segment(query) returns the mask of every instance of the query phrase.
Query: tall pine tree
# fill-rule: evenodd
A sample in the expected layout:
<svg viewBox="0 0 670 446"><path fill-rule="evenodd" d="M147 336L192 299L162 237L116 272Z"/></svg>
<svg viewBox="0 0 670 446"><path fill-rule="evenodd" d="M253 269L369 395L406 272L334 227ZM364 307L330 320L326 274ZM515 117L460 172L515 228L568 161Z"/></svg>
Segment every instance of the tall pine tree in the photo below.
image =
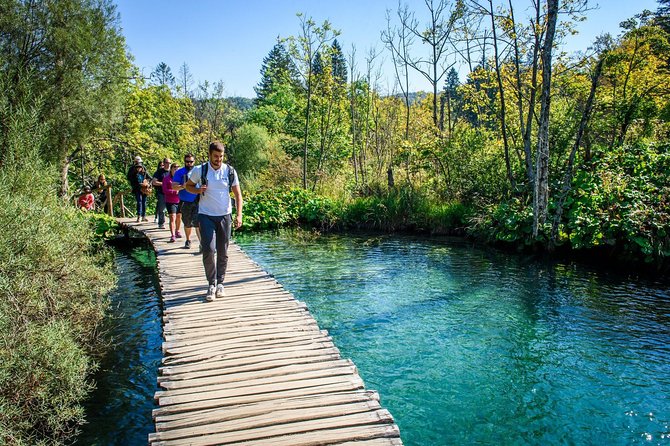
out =
<svg viewBox="0 0 670 446"><path fill-rule="evenodd" d="M336 38L331 45L331 60L333 77L341 84L347 84L347 68L346 59Z"/></svg>
<svg viewBox="0 0 670 446"><path fill-rule="evenodd" d="M657 0L660 5L657 10L656 15L658 23L667 33L670 33L670 0Z"/></svg>
<svg viewBox="0 0 670 446"><path fill-rule="evenodd" d="M293 83L296 77L296 69L283 43L277 42L267 56L264 58L261 70L261 81L254 89L257 95L255 102L261 105L267 97L273 90L275 85L280 84Z"/></svg>
<svg viewBox="0 0 670 446"><path fill-rule="evenodd" d="M151 74L150 77L152 81L153 85L159 86L163 85L172 88L175 84L175 79L170 67L164 62L159 63Z"/></svg>
<svg viewBox="0 0 670 446"><path fill-rule="evenodd" d="M312 70L314 75L318 76L324 74L324 72L323 57L321 53L317 51L314 57Z"/></svg>

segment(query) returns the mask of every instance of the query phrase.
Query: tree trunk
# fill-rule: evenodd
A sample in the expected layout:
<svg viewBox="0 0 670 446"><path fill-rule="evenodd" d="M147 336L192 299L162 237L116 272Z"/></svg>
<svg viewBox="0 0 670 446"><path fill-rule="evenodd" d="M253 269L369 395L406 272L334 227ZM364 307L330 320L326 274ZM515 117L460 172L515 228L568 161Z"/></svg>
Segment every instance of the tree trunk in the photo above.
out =
<svg viewBox="0 0 670 446"><path fill-rule="evenodd" d="M68 177L69 167L71 161L69 157L66 157L61 168L61 186L59 195L63 200L67 200L68 195L69 191Z"/></svg>
<svg viewBox="0 0 670 446"><path fill-rule="evenodd" d="M533 208L533 238L538 237L540 227L546 220L549 195L549 158L550 154L549 145L549 120L551 97L552 63L552 52L556 26L558 7L558 0L547 0L547 29L541 55L542 63L542 77L541 108L538 127L538 139Z"/></svg>
<svg viewBox="0 0 670 446"><path fill-rule="evenodd" d="M311 97L311 67L308 75L307 86L307 103L306 110L305 133L304 137L303 160L303 189L307 190L307 167L308 145L309 127L310 119Z"/></svg>
<svg viewBox="0 0 670 446"><path fill-rule="evenodd" d="M526 133L524 121L523 100L523 93L521 77L520 60L520 54L513 8L512 0L509 0L510 15L511 19L514 38L513 39L516 86L517 90L517 104L519 116L519 127L521 135L525 158L525 163L528 181L528 185L533 185L533 167L532 156L530 148L530 144L526 144ZM533 60L533 66L536 67L537 53L535 50ZM533 83L536 78L536 71L534 68L533 75ZM527 115L532 117L532 111L530 108ZM530 142L530 136L527 140ZM536 43L535 48L538 48Z"/></svg>
<svg viewBox="0 0 670 446"><path fill-rule="evenodd" d="M561 193L556 206L556 213L553 220L549 247L552 251L555 248L560 222L562 216L564 203L571 188L571 183L576 155L577 151L581 145L592 110L597 87L602 71L605 59L605 55L601 55L597 63L592 77L592 81L590 91L580 122L576 138L569 157L568 163L563 181Z"/></svg>
<svg viewBox="0 0 670 446"><path fill-rule="evenodd" d="M504 154L506 169L512 192L516 189L514 177L512 173L509 152L509 144L506 123L506 117L505 98L500 67L499 58L497 39L497 34L492 0L489 0L489 10L491 21L493 37L494 57L495 68L500 100L500 113L501 129L503 138Z"/></svg>
<svg viewBox="0 0 670 446"><path fill-rule="evenodd" d="M352 156L351 159L353 164L355 184L358 185L358 172L356 158L356 139L355 96L353 58L352 56L351 71L351 85L350 92L351 96L350 101L351 125L352 148L351 149Z"/></svg>

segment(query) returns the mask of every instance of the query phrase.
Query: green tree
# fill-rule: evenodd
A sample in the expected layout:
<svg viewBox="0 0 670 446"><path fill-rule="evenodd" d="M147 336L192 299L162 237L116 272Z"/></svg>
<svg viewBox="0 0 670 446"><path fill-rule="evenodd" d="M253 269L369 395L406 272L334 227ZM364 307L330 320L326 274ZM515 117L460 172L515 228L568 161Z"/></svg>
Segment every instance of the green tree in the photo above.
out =
<svg viewBox="0 0 670 446"><path fill-rule="evenodd" d="M268 163L268 150L271 143L271 137L265 128L255 124L243 124L236 132L234 137L229 144L229 150L228 154L230 162L239 173L241 177L250 176L264 169Z"/></svg>
<svg viewBox="0 0 670 446"><path fill-rule="evenodd" d="M261 79L258 85L254 89L257 95L255 101L257 104L262 105L268 96L280 85L284 85L294 83L297 76L296 69L291 58L288 53L285 46L282 42L277 42L263 61L261 69Z"/></svg>
<svg viewBox="0 0 670 446"><path fill-rule="evenodd" d="M660 6L658 8L656 13L656 17L659 25L663 28L665 32L670 34L670 0L657 0Z"/></svg>
<svg viewBox="0 0 670 446"><path fill-rule="evenodd" d="M179 154L186 151L194 151L197 146L196 137L197 126L192 100L182 97L176 98L166 86L143 86L139 84L133 88L128 96L123 124L115 137L120 143L121 150L120 159L127 163L131 161L133 156L138 154L147 160L159 160L166 156L174 157ZM155 166L147 164L150 169Z"/></svg>
<svg viewBox="0 0 670 446"><path fill-rule="evenodd" d="M301 34L298 36L291 36L289 39L289 52L302 79L302 84L306 98L303 143L303 167L302 178L303 188L307 190L307 178L308 174L307 170L310 139L310 125L312 101L312 95L315 87L314 64L315 55L338 35L339 31L334 30L329 22L325 21L321 26L317 26L314 20L305 18L302 14L298 14L301 24Z"/></svg>
<svg viewBox="0 0 670 446"><path fill-rule="evenodd" d="M348 70L346 60L343 53L342 49L337 39L334 39L330 51L331 57L332 75L335 80L342 85L347 85L347 72Z"/></svg>
<svg viewBox="0 0 670 446"><path fill-rule="evenodd" d="M155 68L150 77L153 85L160 86L166 86L170 88L174 87L175 83L175 78L172 73L171 68L164 62L160 62Z"/></svg>
<svg viewBox="0 0 670 446"><path fill-rule="evenodd" d="M46 126L46 138L41 150L42 156L47 160L61 165L61 194L66 197L68 188L67 177L70 163L77 158L83 146L97 137L108 134L111 126L121 118L121 108L129 80L130 65L125 50L125 42L120 29L116 8L110 0L70 0L41 2L13 0L1 0L0 7L0 62L4 74L0 93L5 109L0 115L0 140L5 139L13 116L18 112L18 107L29 104L41 124ZM6 144L0 144L0 151L6 150Z"/></svg>

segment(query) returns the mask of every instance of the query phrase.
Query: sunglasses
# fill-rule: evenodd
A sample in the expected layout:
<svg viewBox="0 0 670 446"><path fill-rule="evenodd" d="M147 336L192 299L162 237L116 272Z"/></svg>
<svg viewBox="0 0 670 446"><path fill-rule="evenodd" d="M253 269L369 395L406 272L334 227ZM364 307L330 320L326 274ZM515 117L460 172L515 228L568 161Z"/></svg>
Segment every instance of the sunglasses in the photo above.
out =
<svg viewBox="0 0 670 446"><path fill-rule="evenodd" d="M184 163L187 164L193 164L194 162L194 160L185 160Z"/></svg>

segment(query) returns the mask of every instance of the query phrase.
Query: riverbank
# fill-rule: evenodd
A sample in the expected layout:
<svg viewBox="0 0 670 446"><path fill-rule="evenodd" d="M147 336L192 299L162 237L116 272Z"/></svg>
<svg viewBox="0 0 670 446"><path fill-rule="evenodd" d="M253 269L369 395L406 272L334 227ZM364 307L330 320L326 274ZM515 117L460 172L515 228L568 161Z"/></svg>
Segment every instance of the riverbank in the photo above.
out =
<svg viewBox="0 0 670 446"><path fill-rule="evenodd" d="M535 240L531 235L532 215L527 207L515 199L497 206L486 206L456 202L443 203L432 200L424 194L407 190L393 190L382 196L360 197L345 201L332 200L301 189L271 190L251 195L245 199L243 232L290 227L299 227L326 233L349 233L353 231L374 231L382 233L459 236L506 251L554 258L604 262L618 268L627 269L631 268L653 274L667 272L670 267L668 257L670 246L670 227L666 228L667 210L654 215L658 223L651 221L646 225L655 225L655 231L646 235L654 241L648 243L643 231L638 235L622 230L629 224L620 219L614 222L612 218L590 219L589 231L595 232L599 224L601 236L593 236L590 242L585 241L584 229L575 228L567 232L570 221L562 226L559 239L551 246L550 239L551 225L547 224L543 233ZM585 218L581 213L569 212L570 218L581 223Z"/></svg>

